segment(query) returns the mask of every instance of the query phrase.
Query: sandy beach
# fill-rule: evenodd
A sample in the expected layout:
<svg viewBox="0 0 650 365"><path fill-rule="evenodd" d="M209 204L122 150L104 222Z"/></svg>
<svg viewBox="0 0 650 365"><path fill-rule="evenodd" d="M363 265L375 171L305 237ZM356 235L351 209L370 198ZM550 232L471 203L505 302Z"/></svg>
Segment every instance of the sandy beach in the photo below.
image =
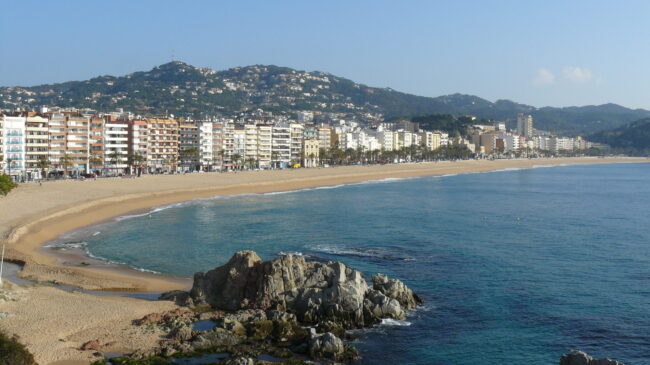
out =
<svg viewBox="0 0 650 365"><path fill-rule="evenodd" d="M119 178L82 181L59 181L23 184L6 197L0 199L0 241L7 245L6 259L25 264L20 277L38 281L61 283L91 290L142 291L157 292L185 288L190 284L187 278L177 278L140 272L110 265L62 265L61 258L43 249L42 245L64 233L136 211L142 211L158 206L194 199L225 195L293 190L382 179L440 175L557 165L650 162L648 158L570 158L466 161L370 166L350 166L333 168L259 171L232 173L197 173L185 175L155 175L138 178ZM160 334L139 334L130 324L132 320L149 313L172 309L174 305L168 302L154 302L121 297L103 296L66 292L55 288L36 285L21 287L10 283L3 290L11 295L11 300L0 301L0 312L8 313L10 317L0 320L0 328L11 334L17 334L34 354L39 364L62 364L61 360L77 360L84 364L94 358L90 352L76 350L83 342L98 338L103 342L118 341L114 347L125 351L154 345Z"/></svg>

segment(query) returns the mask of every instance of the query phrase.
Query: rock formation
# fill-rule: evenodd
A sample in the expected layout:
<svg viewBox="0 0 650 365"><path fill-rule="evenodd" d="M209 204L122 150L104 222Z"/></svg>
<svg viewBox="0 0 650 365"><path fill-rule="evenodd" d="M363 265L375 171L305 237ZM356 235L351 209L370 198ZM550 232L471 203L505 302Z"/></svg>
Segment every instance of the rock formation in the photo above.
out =
<svg viewBox="0 0 650 365"><path fill-rule="evenodd" d="M609 358L596 359L590 356L584 352L577 350L571 350L571 352L562 356L560 360L559 365L624 365L623 363L613 360L607 359Z"/></svg>
<svg viewBox="0 0 650 365"><path fill-rule="evenodd" d="M216 309L231 311L246 309L276 310L295 314L301 323L314 325L324 321L333 321L346 329L364 327L377 323L383 318L404 319L405 312L422 303L421 299L397 279L389 279L384 275L374 275L371 289L360 272L338 262L307 262L302 256L286 255L264 263L254 251L240 251L233 256L227 264L204 273L196 273L190 296L194 303L206 303Z"/></svg>

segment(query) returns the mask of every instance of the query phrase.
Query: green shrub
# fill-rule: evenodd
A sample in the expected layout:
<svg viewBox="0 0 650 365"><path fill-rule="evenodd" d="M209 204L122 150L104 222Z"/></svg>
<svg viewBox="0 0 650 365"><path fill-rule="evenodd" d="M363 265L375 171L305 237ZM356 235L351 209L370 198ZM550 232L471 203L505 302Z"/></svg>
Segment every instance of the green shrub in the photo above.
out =
<svg viewBox="0 0 650 365"><path fill-rule="evenodd" d="M10 338L2 332L0 332L0 365L37 365L32 354L21 344L20 344L15 336Z"/></svg>
<svg viewBox="0 0 650 365"><path fill-rule="evenodd" d="M10 176L4 174L0 174L0 195L6 196L10 191L18 186L16 183L14 183Z"/></svg>

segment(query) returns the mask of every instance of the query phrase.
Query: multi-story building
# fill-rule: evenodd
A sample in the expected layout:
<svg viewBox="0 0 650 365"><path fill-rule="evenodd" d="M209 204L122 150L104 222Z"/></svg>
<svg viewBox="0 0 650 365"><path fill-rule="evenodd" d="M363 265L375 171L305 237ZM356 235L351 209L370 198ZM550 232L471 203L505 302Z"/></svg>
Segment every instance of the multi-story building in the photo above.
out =
<svg viewBox="0 0 650 365"><path fill-rule="evenodd" d="M244 161L244 163L249 164L254 160L254 164L257 164L258 158L258 127L254 124L246 124L244 127L244 153L241 155Z"/></svg>
<svg viewBox="0 0 650 365"><path fill-rule="evenodd" d="M128 126L128 154L130 162L138 169L141 171L145 165L147 167L148 151L148 122L145 120L130 120L127 122Z"/></svg>
<svg viewBox="0 0 650 365"><path fill-rule="evenodd" d="M49 155L51 168L71 175L76 175L89 172L90 166L89 160L90 156L90 117L83 116L76 113L64 112L66 113L52 113L48 114L50 118L48 128Z"/></svg>
<svg viewBox="0 0 650 365"><path fill-rule="evenodd" d="M271 159L273 167L280 168L286 167L290 164L292 157L292 149L291 126L285 122L279 122L272 127L272 140Z"/></svg>
<svg viewBox="0 0 650 365"><path fill-rule="evenodd" d="M192 171L199 168L200 154L199 150L200 148L200 135L198 125L192 121L182 121L179 125L179 155L180 165L183 171Z"/></svg>
<svg viewBox="0 0 650 365"><path fill-rule="evenodd" d="M26 147L25 142L26 124L26 118L21 116L2 116L2 131L0 134L3 139L3 165L5 173L9 174L15 181L21 181L26 178L25 173Z"/></svg>
<svg viewBox="0 0 650 365"><path fill-rule="evenodd" d="M332 136L331 129L328 127L322 127L318 128L318 134L319 146L325 150L329 150L332 146Z"/></svg>
<svg viewBox="0 0 650 365"><path fill-rule="evenodd" d="M426 131L419 131L418 134L420 140L419 145L424 145L427 149L431 151L437 149L441 146L441 134L436 132Z"/></svg>
<svg viewBox="0 0 650 365"><path fill-rule="evenodd" d="M221 119L213 122L213 145L214 163L217 169L229 169L233 167L233 162L232 157L234 153L234 124L232 120L228 119Z"/></svg>
<svg viewBox="0 0 650 365"><path fill-rule="evenodd" d="M291 134L290 145L291 143L291 159L292 163L300 163L302 159L303 146L304 130L304 126L296 123L290 124Z"/></svg>
<svg viewBox="0 0 650 365"><path fill-rule="evenodd" d="M127 168L129 168L129 152L128 133L129 125L127 121L108 121L105 123L104 156L104 161L105 167L108 171L109 175L115 175L125 173Z"/></svg>
<svg viewBox="0 0 650 365"><path fill-rule="evenodd" d="M105 168L105 151L104 140L105 136L104 133L105 119L97 116L90 117L89 138L89 160L90 170L98 172Z"/></svg>
<svg viewBox="0 0 650 365"><path fill-rule="evenodd" d="M31 180L43 178L47 176L42 176L44 171L46 174L49 167L48 142L49 137L48 132L48 119L38 115L28 115L25 122L25 150L26 154L25 156L27 179Z"/></svg>
<svg viewBox="0 0 650 365"><path fill-rule="evenodd" d="M244 125L235 125L233 133L233 152L232 157L234 168L240 168L245 165L246 161L247 143L247 132L249 132ZM253 157L252 157L255 162L257 157L256 150L256 131L257 130L253 129L254 135L249 137L254 138L253 148L255 152Z"/></svg>
<svg viewBox="0 0 650 365"><path fill-rule="evenodd" d="M199 152L200 164L204 171L212 171L214 167L213 140L213 123L209 121L204 121L199 124Z"/></svg>
<svg viewBox="0 0 650 365"><path fill-rule="evenodd" d="M532 115L522 113L518 113L517 118L517 130L518 134L527 138L531 138L533 135L533 119Z"/></svg>
<svg viewBox="0 0 650 365"><path fill-rule="evenodd" d="M267 169L272 167L273 139L273 127L270 125L258 125L257 128L258 137L257 138L257 142L258 164L260 168Z"/></svg>
<svg viewBox="0 0 650 365"><path fill-rule="evenodd" d="M302 163L303 167L311 168L319 166L319 157L320 141L317 139L304 139L303 144L303 153L304 157Z"/></svg>
<svg viewBox="0 0 650 365"><path fill-rule="evenodd" d="M158 119L148 119L148 153L147 164L150 171L165 172L176 171L178 167L179 149L179 124L174 118Z"/></svg>
<svg viewBox="0 0 650 365"><path fill-rule="evenodd" d="M550 144L549 148L553 153L557 153L561 151L570 151L574 149L574 142L572 138L566 137L559 137L555 136L550 138Z"/></svg>
<svg viewBox="0 0 650 365"><path fill-rule="evenodd" d="M394 132L381 128L382 129L378 131L376 135L379 143L380 144L382 149L386 151L393 151L394 149Z"/></svg>
<svg viewBox="0 0 650 365"><path fill-rule="evenodd" d="M405 148L409 148L413 143L413 133L409 131L402 130L397 132L397 150L399 150Z"/></svg>

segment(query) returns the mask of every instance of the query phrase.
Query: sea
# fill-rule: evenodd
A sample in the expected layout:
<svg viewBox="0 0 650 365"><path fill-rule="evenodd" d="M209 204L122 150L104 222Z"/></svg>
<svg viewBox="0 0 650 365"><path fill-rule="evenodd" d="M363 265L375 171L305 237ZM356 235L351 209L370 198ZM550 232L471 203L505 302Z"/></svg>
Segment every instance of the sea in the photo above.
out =
<svg viewBox="0 0 650 365"><path fill-rule="evenodd" d="M81 245L93 256L148 271L185 276L224 264L237 250L255 250L264 260L290 253L321 261L337 260L362 271L368 280L377 271L402 280L425 299L426 304L409 314L406 321L386 321L376 327L358 331L353 343L361 352L360 364L557 364L561 355L577 348L597 357L608 357L630 364L650 364L650 164L605 164L550 167L406 179L393 179L285 192L218 197L155 208L146 213L129 215L84 230L75 237L63 235L55 244Z"/></svg>

